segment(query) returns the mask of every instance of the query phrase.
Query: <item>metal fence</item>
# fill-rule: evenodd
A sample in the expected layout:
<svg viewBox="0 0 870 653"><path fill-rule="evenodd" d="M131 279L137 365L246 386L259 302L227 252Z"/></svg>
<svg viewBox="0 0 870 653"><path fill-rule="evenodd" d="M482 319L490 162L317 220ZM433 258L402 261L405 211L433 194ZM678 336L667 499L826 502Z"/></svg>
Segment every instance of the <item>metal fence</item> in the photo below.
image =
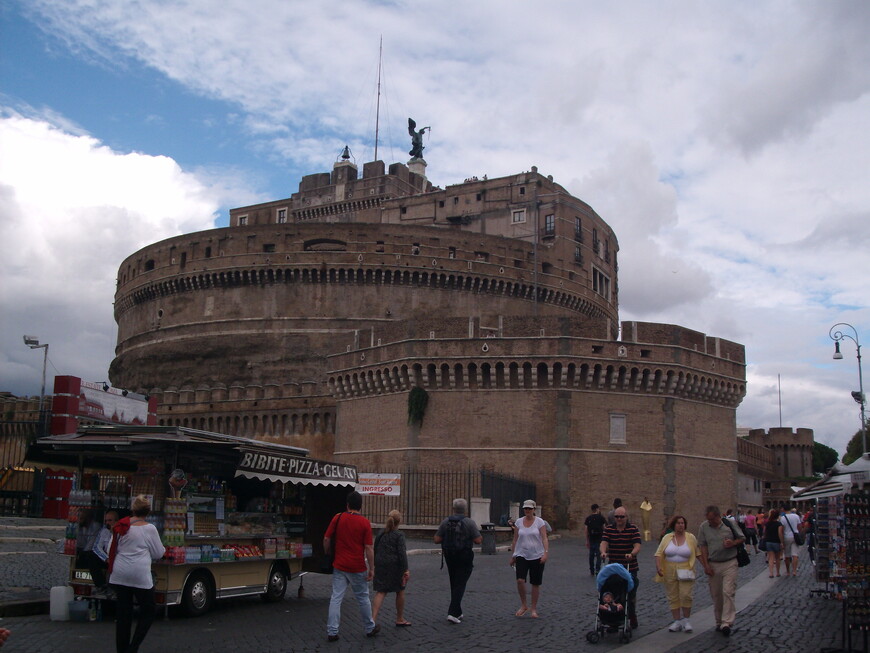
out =
<svg viewBox="0 0 870 653"><path fill-rule="evenodd" d="M41 470L13 468L2 468L0 472L0 515L5 516L28 517L41 517L43 512L43 502L45 478L45 472Z"/></svg>
<svg viewBox="0 0 870 653"><path fill-rule="evenodd" d="M379 470L385 474L401 474L401 496L368 495L364 497L363 512L374 525L383 524L391 510L400 510L406 524L421 525L437 525L452 512L452 499L464 498L470 502L472 497L490 498L489 522L502 525L509 512L510 503L536 498L536 487L534 483L484 470L413 470L408 468L397 470Z"/></svg>

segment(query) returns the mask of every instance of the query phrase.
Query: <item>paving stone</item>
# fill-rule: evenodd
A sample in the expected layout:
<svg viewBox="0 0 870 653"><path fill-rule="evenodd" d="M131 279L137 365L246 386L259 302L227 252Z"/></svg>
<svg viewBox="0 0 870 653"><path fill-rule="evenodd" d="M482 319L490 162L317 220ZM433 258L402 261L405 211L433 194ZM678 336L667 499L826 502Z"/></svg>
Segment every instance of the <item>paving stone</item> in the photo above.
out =
<svg viewBox="0 0 870 653"><path fill-rule="evenodd" d="M348 593L343 606L339 642L326 642L326 622L332 577L313 574L304 576L305 599L297 599L298 579L291 582L285 601L271 605L254 598L221 601L205 616L194 619L171 613L169 620L158 619L141 649L142 653L170 650L190 652L254 651L258 653L297 651L435 651L454 650L495 651L526 650L615 651L621 646L614 636L594 645L585 639L594 622L597 596L593 578L587 573L586 550L576 538L562 538L551 542L551 558L545 571L538 619L513 616L519 604L513 570L508 566L509 554L478 555L463 605L466 619L458 626L445 621L450 592L447 569L440 569L440 555L410 556L411 580L407 589L406 618L414 624L409 628L394 628L394 597L388 595L381 612L382 632L375 638L365 638L353 597ZM840 602L811 596L808 590L817 588L810 565L802 564L798 578L781 578L757 601L739 613L730 639L713 631L673 635L673 653L720 651L738 653L813 651L839 647ZM3 651L112 651L114 623L51 622L47 615L5 618L0 624L14 632ZM32 556L0 556L0 602L9 600L15 591L13 584L29 579L46 600L50 586L65 583L67 557L46 553ZM633 639L667 627L671 621L662 586L652 581L654 544L646 542L640 555L639 628ZM695 584L694 613L712 604L704 576ZM766 570L762 554L739 572L740 586ZM409 548L433 548L431 541L409 541ZM7 534L0 520L0 539ZM18 564L6 564L5 557Z"/></svg>

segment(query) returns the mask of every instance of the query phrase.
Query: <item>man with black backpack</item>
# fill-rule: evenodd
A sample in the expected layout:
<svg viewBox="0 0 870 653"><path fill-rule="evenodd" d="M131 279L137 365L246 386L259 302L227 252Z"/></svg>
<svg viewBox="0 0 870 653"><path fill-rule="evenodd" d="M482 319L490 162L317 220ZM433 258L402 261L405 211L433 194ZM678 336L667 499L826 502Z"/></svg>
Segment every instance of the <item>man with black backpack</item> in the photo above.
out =
<svg viewBox="0 0 870 653"><path fill-rule="evenodd" d="M591 575L596 575L600 570L601 565L600 548L600 544L607 521L600 511L598 504L592 504L591 508L592 512L584 521L589 557L589 567Z"/></svg>
<svg viewBox="0 0 870 653"><path fill-rule="evenodd" d="M450 623L459 624L463 616L461 604L465 589L473 569L474 552L472 546L482 542L482 537L476 523L466 516L467 508L467 501L461 498L453 499L453 514L441 523L434 537L434 542L442 546L443 561L447 564L451 588L451 599L447 619Z"/></svg>

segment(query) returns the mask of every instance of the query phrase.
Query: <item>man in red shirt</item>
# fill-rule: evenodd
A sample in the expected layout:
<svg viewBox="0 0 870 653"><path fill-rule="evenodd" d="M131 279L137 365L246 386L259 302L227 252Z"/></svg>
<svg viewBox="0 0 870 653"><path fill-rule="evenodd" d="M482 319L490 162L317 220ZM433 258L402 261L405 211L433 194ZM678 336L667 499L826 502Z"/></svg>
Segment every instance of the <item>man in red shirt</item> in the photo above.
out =
<svg viewBox="0 0 870 653"><path fill-rule="evenodd" d="M362 497L358 492L354 491L347 496L347 511L336 515L332 520L325 534L323 544L325 553L334 553L333 569L333 584L328 616L327 629L328 641L333 642L339 640L339 634L341 604L346 590L350 586L359 604L360 616L365 628L367 637L374 637L381 629L373 620L368 587L368 582L372 580L374 572L374 555L371 522L361 515Z"/></svg>

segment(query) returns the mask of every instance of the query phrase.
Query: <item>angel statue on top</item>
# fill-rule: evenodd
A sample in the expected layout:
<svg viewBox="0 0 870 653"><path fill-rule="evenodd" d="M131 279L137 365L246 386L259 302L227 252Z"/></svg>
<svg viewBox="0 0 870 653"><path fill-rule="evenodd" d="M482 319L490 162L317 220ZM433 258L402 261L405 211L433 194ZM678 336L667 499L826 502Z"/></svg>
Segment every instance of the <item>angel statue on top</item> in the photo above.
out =
<svg viewBox="0 0 870 653"><path fill-rule="evenodd" d="M424 127L417 131L416 128L416 122L410 118L408 120L408 130L412 140L412 147L409 153L413 158L422 158L424 147L422 143L422 137L426 130L431 130L431 127Z"/></svg>

